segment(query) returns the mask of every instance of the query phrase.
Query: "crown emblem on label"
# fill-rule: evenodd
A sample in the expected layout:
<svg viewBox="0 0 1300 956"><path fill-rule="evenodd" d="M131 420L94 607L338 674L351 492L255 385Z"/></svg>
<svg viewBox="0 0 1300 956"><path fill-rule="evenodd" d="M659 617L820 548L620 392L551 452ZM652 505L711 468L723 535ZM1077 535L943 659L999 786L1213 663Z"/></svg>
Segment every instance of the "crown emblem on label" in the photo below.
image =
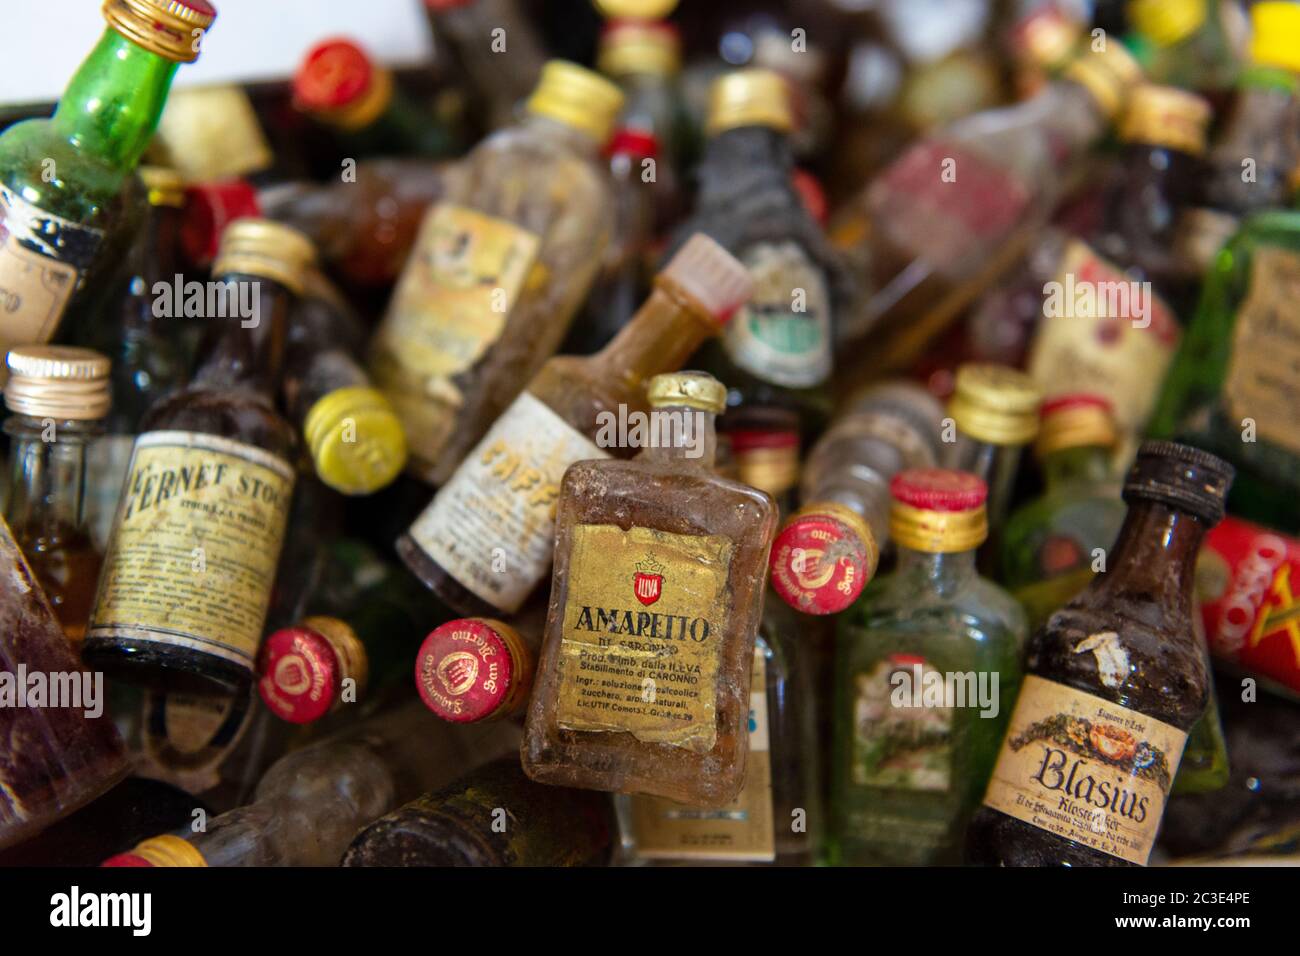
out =
<svg viewBox="0 0 1300 956"><path fill-rule="evenodd" d="M634 566L636 570L634 576L634 594L639 602L647 606L653 604L661 597L664 578L662 573L667 569L651 555L647 555L645 559Z"/></svg>

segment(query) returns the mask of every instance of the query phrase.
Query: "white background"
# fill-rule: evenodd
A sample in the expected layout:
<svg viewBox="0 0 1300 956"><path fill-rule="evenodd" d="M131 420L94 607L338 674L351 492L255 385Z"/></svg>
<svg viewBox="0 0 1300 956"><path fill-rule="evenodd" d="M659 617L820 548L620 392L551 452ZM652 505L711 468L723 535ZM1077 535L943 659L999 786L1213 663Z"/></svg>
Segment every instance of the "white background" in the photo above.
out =
<svg viewBox="0 0 1300 956"><path fill-rule="evenodd" d="M375 57L390 65L415 65L431 58L431 39L421 0L211 0L219 14L196 63L179 67L176 86L281 79L291 75L306 50L317 40L343 34L361 43ZM0 104L43 103L57 101L67 81L103 34L102 0L0 0Z"/></svg>

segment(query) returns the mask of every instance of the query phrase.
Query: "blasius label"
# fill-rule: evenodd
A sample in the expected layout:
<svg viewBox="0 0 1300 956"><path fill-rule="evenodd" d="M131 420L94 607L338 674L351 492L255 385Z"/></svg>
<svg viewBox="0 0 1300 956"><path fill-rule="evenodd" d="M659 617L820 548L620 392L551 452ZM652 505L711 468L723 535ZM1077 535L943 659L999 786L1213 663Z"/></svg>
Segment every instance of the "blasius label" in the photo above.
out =
<svg viewBox="0 0 1300 956"><path fill-rule="evenodd" d="M1032 675L1026 678L984 799L987 806L1069 840L1138 865L1146 865L1187 736L1177 728L1093 695Z"/></svg>
<svg viewBox="0 0 1300 956"><path fill-rule="evenodd" d="M561 669L557 719L562 729L599 732L627 732L642 742L668 744L704 754L715 746L717 731L717 683L721 650L717 636L725 632L730 610L726 592L733 544L722 536L681 535L635 527L627 531L613 525L579 525L574 528L560 657ZM655 610L631 610L632 599Z"/></svg>
<svg viewBox="0 0 1300 956"><path fill-rule="evenodd" d="M164 431L147 433L137 440L111 538L89 631L92 635L174 644L203 650L251 667L257 650L285 529L293 481L292 466L262 449L206 434Z"/></svg>

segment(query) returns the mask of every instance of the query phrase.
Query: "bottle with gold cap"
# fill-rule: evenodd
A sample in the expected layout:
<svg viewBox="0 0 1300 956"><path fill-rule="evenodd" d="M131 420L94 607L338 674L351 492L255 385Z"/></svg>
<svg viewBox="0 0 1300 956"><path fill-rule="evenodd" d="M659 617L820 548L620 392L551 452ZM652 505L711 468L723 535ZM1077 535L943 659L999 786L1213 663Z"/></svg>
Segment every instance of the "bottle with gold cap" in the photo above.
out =
<svg viewBox="0 0 1300 956"><path fill-rule="evenodd" d="M120 212L115 199L143 154L158 123L178 64L196 60L202 37L215 18L216 10L205 0L107 0L102 9L109 28L71 80L52 117L17 123L0 134L0 281L8 306L0 348L50 341L68 305L91 272L103 263L106 236Z"/></svg>
<svg viewBox="0 0 1300 956"><path fill-rule="evenodd" d="M1063 191L1075 182L1087 155L1121 113L1130 88L1141 80L1141 68L1117 39L1102 36L1082 46L1059 75L1032 98L1013 106L974 113L916 141L870 182L844 213L870 226L841 234L838 244L853 266L864 271L866 287L841 322L841 340L857 345L870 333L874 347L859 351L850 375L861 376L909 366L971 301L1014 266L1054 208Z"/></svg>
<svg viewBox="0 0 1300 956"><path fill-rule="evenodd" d="M654 291L630 323L604 349L593 356L559 356L551 358L477 445L397 543L397 552L416 575L449 606L466 615L493 617L515 613L545 580L553 557L556 502L565 468L577 460L632 457L644 443L647 406L644 384L658 373L676 369L709 337L717 335L738 304L747 298L752 288L749 274L735 258L707 236L697 235L682 247L655 280Z"/></svg>
<svg viewBox="0 0 1300 956"><path fill-rule="evenodd" d="M830 863L837 865L925 865L959 862L966 824L979 801L1009 716L1021 675L1020 652L1026 636L1025 616L1013 598L975 570L975 551L987 534L985 482L971 474L938 469L900 471L892 480L891 536L899 552L896 570L870 583L857 604L840 619L836 641L835 734L832 764Z"/></svg>
<svg viewBox="0 0 1300 956"><path fill-rule="evenodd" d="M644 428L655 438L636 459L577 462L566 471L560 490L550 607L521 756L528 776L542 783L667 797L691 805L716 807L736 798L744 781L754 642L762 612L766 564L778 515L767 493L714 474L714 418L725 408L726 387L706 373L681 372L655 376L647 387L652 410Z"/></svg>
<svg viewBox="0 0 1300 956"><path fill-rule="evenodd" d="M171 692L241 692L250 684L283 540L294 482L295 433L275 407L292 301L303 290L304 273L314 256L311 242L292 229L263 220L247 219L234 222L225 233L204 304L210 334L203 358L189 386L153 406L142 422L113 528L83 654L86 663L129 681Z"/></svg>
<svg viewBox="0 0 1300 956"><path fill-rule="evenodd" d="M708 126L709 138L699 169L699 185L694 212L681 229L679 236L705 231L740 259L750 271L755 287L754 297L734 317L723 340L707 349L703 363L729 385L729 406L772 406L798 410L809 433L820 429L829 411L828 382L832 367L832 334L836 304L842 300L847 277L838 267L823 234L792 184L792 160L788 138L794 122L787 81L775 71L748 69L726 73L713 82Z"/></svg>
<svg viewBox="0 0 1300 956"><path fill-rule="evenodd" d="M1240 5L1230 0L1130 0L1127 6L1128 22L1145 48L1145 55L1141 56L1146 73L1154 82L1208 93L1225 92L1231 90L1241 66L1248 27Z"/></svg>
<svg viewBox="0 0 1300 956"><path fill-rule="evenodd" d="M105 356L87 349L62 346L28 346L11 350L8 356L9 379L5 387L5 405L11 413L4 426L10 438L11 478L4 515L34 574L43 588L70 641L80 642L84 636L103 556L93 540L83 508L87 478L87 445L100 435L111 404L110 363Z"/></svg>
<svg viewBox="0 0 1300 956"><path fill-rule="evenodd" d="M533 685L536 668L537 633L526 637L510 624L490 618L465 618L445 622L430 632L418 648L414 665L415 684L420 697L429 710L443 719L455 723L469 723L506 718L520 713L526 704ZM536 614L529 620L542 623Z"/></svg>
<svg viewBox="0 0 1300 956"><path fill-rule="evenodd" d="M947 411L954 429L945 429L944 440L949 443L948 463L951 467L977 475L987 484L986 507L989 544L981 552L981 566L991 568L996 564L998 542L1009 508L1024 448L1033 442L1038 433L1041 392L1035 381L1023 372L999 365L971 363L959 367Z"/></svg>
<svg viewBox="0 0 1300 956"><path fill-rule="evenodd" d="M613 226L608 178L596 160L622 105L622 94L607 79L566 61L548 62L522 121L487 138L464 160L463 175L430 210L372 344L371 370L405 424L412 472L436 485L444 482L558 346L596 275Z"/></svg>
<svg viewBox="0 0 1300 956"><path fill-rule="evenodd" d="M1098 559L1113 542L1125 513L1111 458L1118 435L1110 402L1098 395L1081 393L1050 398L1041 404L1041 426L1034 448L1042 469L1045 488L1042 494L1021 506L1008 518L1001 544L1000 582L1015 594L1027 611L1031 627L1036 627L1086 585L1094 571L1105 567Z"/></svg>
<svg viewBox="0 0 1300 956"><path fill-rule="evenodd" d="M418 155L434 157L450 155L456 147L455 138L431 111L423 111L396 83L391 71L379 64L358 44L346 38L333 38L317 44L306 53L293 79L293 106L337 133L340 148L349 156L382 155Z"/></svg>

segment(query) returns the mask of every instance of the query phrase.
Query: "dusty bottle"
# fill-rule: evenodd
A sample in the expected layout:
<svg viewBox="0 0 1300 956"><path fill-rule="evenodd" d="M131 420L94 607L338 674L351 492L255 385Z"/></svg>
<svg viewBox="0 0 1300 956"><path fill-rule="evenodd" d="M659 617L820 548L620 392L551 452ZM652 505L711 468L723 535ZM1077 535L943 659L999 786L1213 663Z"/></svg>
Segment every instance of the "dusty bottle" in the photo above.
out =
<svg viewBox="0 0 1300 956"><path fill-rule="evenodd" d="M541 786L527 779L514 758L507 758L489 764L436 792L426 794L386 815L358 834L343 857L342 866L420 866L541 867L603 865L609 854L612 831L608 801L603 795L560 787ZM494 825L504 809L509 814L510 824L505 827Z"/></svg>
<svg viewBox="0 0 1300 956"><path fill-rule="evenodd" d="M633 460L580 462L569 467L560 488L551 601L535 689L529 706L523 764L530 777L543 783L663 796L693 805L717 806L735 798L743 783L754 641L761 615L767 557L775 530L776 509L767 493L712 474L715 445L713 419L725 406L725 387L706 373L690 372L655 376L647 391L662 438Z"/></svg>
<svg viewBox="0 0 1300 956"><path fill-rule="evenodd" d="M11 413L4 426L12 442L10 452L12 474L5 511L6 520L69 639L78 645L84 637L103 555L93 540L84 509L87 480L87 445L101 433L111 400L108 359L92 350L61 346L32 346L10 350L8 358L10 377L5 387L5 405Z"/></svg>
<svg viewBox="0 0 1300 956"><path fill-rule="evenodd" d="M240 692L250 684L283 540L294 482L295 430L276 410L274 397L285 350L289 312L313 253L309 240L292 230L263 220L240 220L227 229L214 270L227 307L237 301L249 317L208 315L214 327L209 349L190 386L154 406L141 423L99 585L83 655L87 662L126 680L172 692Z"/></svg>
<svg viewBox="0 0 1300 956"><path fill-rule="evenodd" d="M1143 444L1123 486L1129 510L1105 572L1052 617L1029 642L1024 683L983 802L969 830L968 859L988 865L1146 865L1187 735L1206 708L1209 686L1204 648L1192 620L1195 559L1205 532L1220 520L1233 469L1217 457L1187 446L1153 440Z"/></svg>
<svg viewBox="0 0 1300 956"><path fill-rule="evenodd" d="M536 637L525 639L513 626L494 619L469 618L449 621L430 632L417 651L414 670L416 688L424 704L435 714L453 723L467 723L504 718L520 712L526 703L533 684L536 667Z"/></svg>
<svg viewBox="0 0 1300 956"><path fill-rule="evenodd" d="M606 80L569 62L548 63L523 120L483 141L468 157L453 189L427 212L418 240L372 343L371 370L403 420L410 445L412 472L437 485L442 484L557 347L595 277L613 225L608 182L596 158L622 103L622 94Z"/></svg>
<svg viewBox="0 0 1300 956"><path fill-rule="evenodd" d="M143 154L158 123L177 65L196 60L202 36L217 14L205 0L109 0L102 9L109 29L72 79L52 117L13 124L0 137L0 283L11 303L0 348L50 341L75 293L86 284L87 274L103 264L104 236L120 213L116 197Z"/></svg>
<svg viewBox="0 0 1300 956"><path fill-rule="evenodd" d="M550 359L519 397L495 423L397 545L397 551L414 573L448 605L469 616L514 614L546 577L552 558L556 502L564 469L577 460L632 456L639 444L635 424L647 414L644 385L653 375L678 368L702 342L717 332L752 289L749 275L736 259L705 235L689 241L656 279L653 293L634 318L605 349L591 357L563 356Z"/></svg>

